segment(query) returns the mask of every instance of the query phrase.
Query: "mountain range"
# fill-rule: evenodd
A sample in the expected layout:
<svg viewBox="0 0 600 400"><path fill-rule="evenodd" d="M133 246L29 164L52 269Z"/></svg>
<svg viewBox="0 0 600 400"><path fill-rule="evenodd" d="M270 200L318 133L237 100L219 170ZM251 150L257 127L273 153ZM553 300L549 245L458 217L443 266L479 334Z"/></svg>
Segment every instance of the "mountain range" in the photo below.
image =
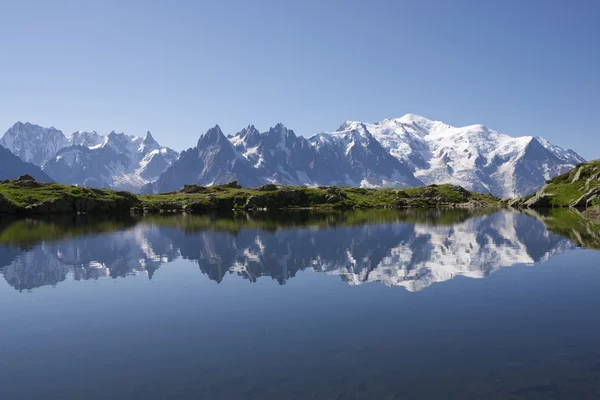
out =
<svg viewBox="0 0 600 400"><path fill-rule="evenodd" d="M139 192L144 185L156 181L160 175L178 156L177 152L169 148L160 146L148 131L144 138L113 132L103 136L94 131L90 132L78 131L68 137L54 127L46 128L31 124L18 122L9 129L0 140L0 145L10 150L24 161L35 164L54 181L65 184L125 190Z"/></svg>
<svg viewBox="0 0 600 400"><path fill-rule="evenodd" d="M268 183L287 185L329 185L371 187L404 187L448 183L459 185L469 190L493 194L499 197L514 197L526 195L540 189L548 179L566 172L585 160L574 151L561 148L540 137L529 136L514 138L480 125L457 127L408 113L404 117L372 123L346 121L334 132L316 134L308 138L297 134L280 123L263 133L251 125L232 135L226 136L218 125L201 135L195 146L178 154L173 150L159 145L148 132L145 138L114 133L100 135L95 132L77 132L68 137L58 130L20 122L11 127L0 140L0 145L9 149L24 161L34 163L57 182L151 193L179 190L184 184L213 185L237 180L242 186L253 187Z"/></svg>

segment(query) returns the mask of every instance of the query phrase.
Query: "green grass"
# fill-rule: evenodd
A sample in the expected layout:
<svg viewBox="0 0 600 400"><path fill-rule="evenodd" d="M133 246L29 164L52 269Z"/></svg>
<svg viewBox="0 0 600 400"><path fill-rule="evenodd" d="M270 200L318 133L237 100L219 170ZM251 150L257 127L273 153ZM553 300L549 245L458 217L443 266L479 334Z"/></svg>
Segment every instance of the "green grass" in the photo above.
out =
<svg viewBox="0 0 600 400"><path fill-rule="evenodd" d="M543 193L550 195L550 206L559 208L571 206L582 196L593 188L600 186L600 160L578 164L574 169L567 173L548 180L546 186L542 189ZM522 203L536 196L532 194L521 199Z"/></svg>
<svg viewBox="0 0 600 400"><path fill-rule="evenodd" d="M0 184L0 194L18 208L17 212L27 212L26 207L33 206L40 211L45 209L36 206L53 200L66 199L70 201L81 199L92 199L104 206L98 208L97 212L123 210L128 211L132 207L149 212L178 212L185 211L196 212L245 210L250 199L257 208L278 209L290 209L317 208L330 210L334 209L369 208L405 208L449 206L467 203L474 200L486 204L495 204L498 200L490 196L467 192L462 188L450 185L433 185L425 187L405 189L366 189L346 187L280 187L274 190L247 189L224 185L209 187L188 186L182 191L150 195L135 195L131 193L47 183L39 183L39 187L23 186L23 182L9 181Z"/></svg>
<svg viewBox="0 0 600 400"><path fill-rule="evenodd" d="M64 185L52 183L42 183L40 187L25 187L19 186L15 181L10 181L5 183L0 183L0 194L17 206L22 207L38 204L67 197L93 199L99 201L118 201L126 199L126 195L111 190L99 189L95 189L83 187Z"/></svg>
<svg viewBox="0 0 600 400"><path fill-rule="evenodd" d="M597 182L591 186L587 187L584 182L579 181L575 183L564 183L552 184L548 186L545 192L552 195L551 200L551 204L555 207L568 207L573 202L580 198L587 191L598 184Z"/></svg>

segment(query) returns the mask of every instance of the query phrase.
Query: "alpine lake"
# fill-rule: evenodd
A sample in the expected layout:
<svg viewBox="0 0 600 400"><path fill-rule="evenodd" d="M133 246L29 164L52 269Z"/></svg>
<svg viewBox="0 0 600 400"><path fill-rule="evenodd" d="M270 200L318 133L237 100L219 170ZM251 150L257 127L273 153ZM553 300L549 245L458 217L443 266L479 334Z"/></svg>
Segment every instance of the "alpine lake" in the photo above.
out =
<svg viewBox="0 0 600 400"><path fill-rule="evenodd" d="M508 210L455 208L427 210L244 212L230 214L150 216L103 219L87 216L0 219L0 399L399 399L600 399L600 223L571 210L514 212Z"/></svg>

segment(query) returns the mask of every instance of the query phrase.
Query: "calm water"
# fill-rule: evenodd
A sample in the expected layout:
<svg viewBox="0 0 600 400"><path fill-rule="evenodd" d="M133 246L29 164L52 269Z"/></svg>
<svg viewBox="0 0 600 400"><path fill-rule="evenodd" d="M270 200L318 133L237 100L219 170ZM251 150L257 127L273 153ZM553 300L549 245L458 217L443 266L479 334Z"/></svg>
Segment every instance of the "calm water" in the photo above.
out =
<svg viewBox="0 0 600 400"><path fill-rule="evenodd" d="M82 218L1 221L0 226L0 398L5 399L104 399L127 398L162 399L186 398L215 399L600 399L600 252L599 227L575 214L529 216L507 212L473 214L459 210L442 212L383 212L339 214L305 213L211 217L161 217L119 221L101 221Z"/></svg>

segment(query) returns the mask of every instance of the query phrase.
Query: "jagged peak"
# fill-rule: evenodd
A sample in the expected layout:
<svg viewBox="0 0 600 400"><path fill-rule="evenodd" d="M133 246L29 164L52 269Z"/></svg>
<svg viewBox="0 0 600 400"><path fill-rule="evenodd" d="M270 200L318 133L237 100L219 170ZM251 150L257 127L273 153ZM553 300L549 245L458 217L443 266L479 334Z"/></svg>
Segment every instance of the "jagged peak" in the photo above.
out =
<svg viewBox="0 0 600 400"><path fill-rule="evenodd" d="M217 124L200 137L198 141L198 148L204 143L216 142L220 142L224 140L229 142L227 138L222 131L219 125Z"/></svg>
<svg viewBox="0 0 600 400"><path fill-rule="evenodd" d="M276 133L286 134L291 131L282 123L280 122L275 125L276 126L271 127L267 133L269 134Z"/></svg>
<svg viewBox="0 0 600 400"><path fill-rule="evenodd" d="M259 133L258 129L252 124L250 124L240 132L242 135L243 136L247 136L257 134Z"/></svg>
<svg viewBox="0 0 600 400"><path fill-rule="evenodd" d="M217 123L215 126L211 128L206 132L205 136L211 136L215 135L218 136L222 136L223 134L223 133L219 125Z"/></svg>
<svg viewBox="0 0 600 400"><path fill-rule="evenodd" d="M145 136L143 140L143 142L147 144L150 143L156 143L156 142L152 135L150 131L147 131Z"/></svg>

